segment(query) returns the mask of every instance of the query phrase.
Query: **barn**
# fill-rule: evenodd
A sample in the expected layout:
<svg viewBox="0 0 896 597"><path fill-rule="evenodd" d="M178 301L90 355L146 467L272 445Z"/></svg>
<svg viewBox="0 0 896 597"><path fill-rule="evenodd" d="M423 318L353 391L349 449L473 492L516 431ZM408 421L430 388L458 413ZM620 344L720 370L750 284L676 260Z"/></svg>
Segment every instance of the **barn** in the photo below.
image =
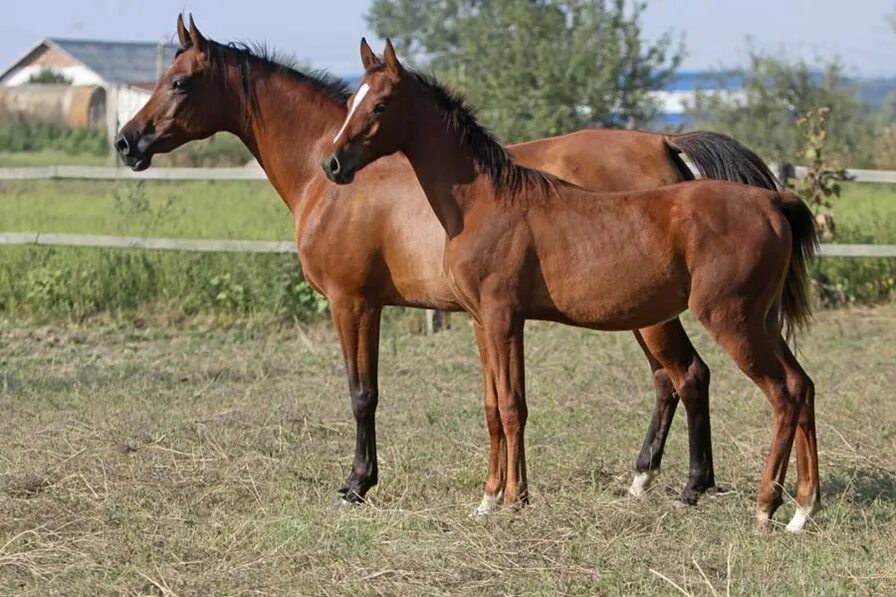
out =
<svg viewBox="0 0 896 597"><path fill-rule="evenodd" d="M155 82L174 57L177 47L169 43L119 42L54 38L46 38L39 41L15 62L0 72L0 110L27 117L72 127L105 128L112 137L121 125L132 117L148 98ZM49 71L66 79L66 84L36 84L31 82L34 76Z"/></svg>

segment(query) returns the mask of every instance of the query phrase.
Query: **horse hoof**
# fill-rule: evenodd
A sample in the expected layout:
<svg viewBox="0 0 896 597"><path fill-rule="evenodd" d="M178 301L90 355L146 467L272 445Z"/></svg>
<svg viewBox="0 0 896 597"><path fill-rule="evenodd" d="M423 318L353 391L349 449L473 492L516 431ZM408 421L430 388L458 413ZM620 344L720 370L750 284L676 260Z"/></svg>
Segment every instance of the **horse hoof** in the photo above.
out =
<svg viewBox="0 0 896 597"><path fill-rule="evenodd" d="M802 531L807 521L821 509L820 504L814 503L807 507L797 507L793 517L786 527L786 531L793 533L798 533Z"/></svg>
<svg viewBox="0 0 896 597"><path fill-rule="evenodd" d="M333 499L332 506L337 509L344 509L352 507L355 503L346 499L344 495L340 494Z"/></svg>
<svg viewBox="0 0 896 597"><path fill-rule="evenodd" d="M636 473L632 483L628 491L631 496L639 498L644 496L656 477L657 477L660 471L658 468Z"/></svg>
<svg viewBox="0 0 896 597"><path fill-rule="evenodd" d="M769 530L770 526L770 517L769 513L761 511L756 512L756 528L761 531Z"/></svg>
<svg viewBox="0 0 896 597"><path fill-rule="evenodd" d="M481 501L472 514L471 517L481 517L491 515L497 513L499 508L499 505L503 499L503 495L499 493L497 496L484 495Z"/></svg>

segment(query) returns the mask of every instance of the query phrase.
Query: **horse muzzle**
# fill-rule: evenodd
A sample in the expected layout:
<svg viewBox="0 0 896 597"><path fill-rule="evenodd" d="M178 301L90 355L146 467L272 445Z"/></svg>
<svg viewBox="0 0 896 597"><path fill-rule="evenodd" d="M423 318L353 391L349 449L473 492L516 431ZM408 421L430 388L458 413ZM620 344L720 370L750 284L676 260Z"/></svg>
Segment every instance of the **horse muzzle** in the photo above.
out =
<svg viewBox="0 0 896 597"><path fill-rule="evenodd" d="M144 136L131 136L123 131L118 134L114 140L114 146L119 156L125 165L135 172L143 171L150 167L152 159L152 154L145 149L149 144Z"/></svg>
<svg viewBox="0 0 896 597"><path fill-rule="evenodd" d="M324 159L321 163L321 167L325 175L330 181L340 185L344 185L352 183L359 166L360 160L358 154L343 151L332 154Z"/></svg>

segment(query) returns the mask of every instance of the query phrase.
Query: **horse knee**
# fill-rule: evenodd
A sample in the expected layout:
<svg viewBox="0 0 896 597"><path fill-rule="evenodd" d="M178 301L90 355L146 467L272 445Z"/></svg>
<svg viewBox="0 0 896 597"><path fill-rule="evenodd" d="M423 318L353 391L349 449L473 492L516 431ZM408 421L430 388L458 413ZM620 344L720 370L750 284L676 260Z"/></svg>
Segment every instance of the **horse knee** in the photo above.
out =
<svg viewBox="0 0 896 597"><path fill-rule="evenodd" d="M524 401L520 400L510 400L501 404L500 409L500 421L506 433L512 433L516 429L522 429L525 425L527 419L528 413L527 407Z"/></svg>
<svg viewBox="0 0 896 597"><path fill-rule="evenodd" d="M369 420L374 416L378 402L378 393L376 389L370 388L362 388L351 392L351 398L352 410L356 420L361 421Z"/></svg>

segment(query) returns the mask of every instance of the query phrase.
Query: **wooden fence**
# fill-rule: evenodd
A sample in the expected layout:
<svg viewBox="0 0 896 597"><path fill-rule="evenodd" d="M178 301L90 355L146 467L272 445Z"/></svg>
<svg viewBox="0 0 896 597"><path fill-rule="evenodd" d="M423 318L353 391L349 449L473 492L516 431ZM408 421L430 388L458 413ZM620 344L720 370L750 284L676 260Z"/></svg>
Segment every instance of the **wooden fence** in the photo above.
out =
<svg viewBox="0 0 896 597"><path fill-rule="evenodd" d="M121 167L70 166L14 167L0 168L0 180L46 179L139 180L266 180L265 172L256 164L243 167L187 168L161 167L154 167L143 172L134 172L129 169ZM850 169L848 172L855 182L886 184L896 184L896 171L856 169ZM803 177L806 171L806 167L795 167L797 179Z"/></svg>
<svg viewBox="0 0 896 597"><path fill-rule="evenodd" d="M24 245L85 247L213 252L286 253L294 253L296 249L293 242L275 241L212 240L126 237L28 232L0 232L0 245ZM173 168L157 167L139 173L120 167L58 166L0 168L0 180L51 179L132 180L267 180L264 172L257 164L244 167L224 168ZM896 257L896 245L838 244L826 244L821 246L821 255L828 257ZM896 171L852 169L848 172L856 182L869 183L896 184ZM805 167L796 167L797 178L805 175Z"/></svg>
<svg viewBox="0 0 896 597"><path fill-rule="evenodd" d="M31 232L0 232L0 245L21 245L54 246L181 251L218 253L225 252L288 254L297 252L293 241L258 241L154 238ZM822 244L820 254L826 257L862 257L891 258L896 257L896 245L862 244Z"/></svg>

